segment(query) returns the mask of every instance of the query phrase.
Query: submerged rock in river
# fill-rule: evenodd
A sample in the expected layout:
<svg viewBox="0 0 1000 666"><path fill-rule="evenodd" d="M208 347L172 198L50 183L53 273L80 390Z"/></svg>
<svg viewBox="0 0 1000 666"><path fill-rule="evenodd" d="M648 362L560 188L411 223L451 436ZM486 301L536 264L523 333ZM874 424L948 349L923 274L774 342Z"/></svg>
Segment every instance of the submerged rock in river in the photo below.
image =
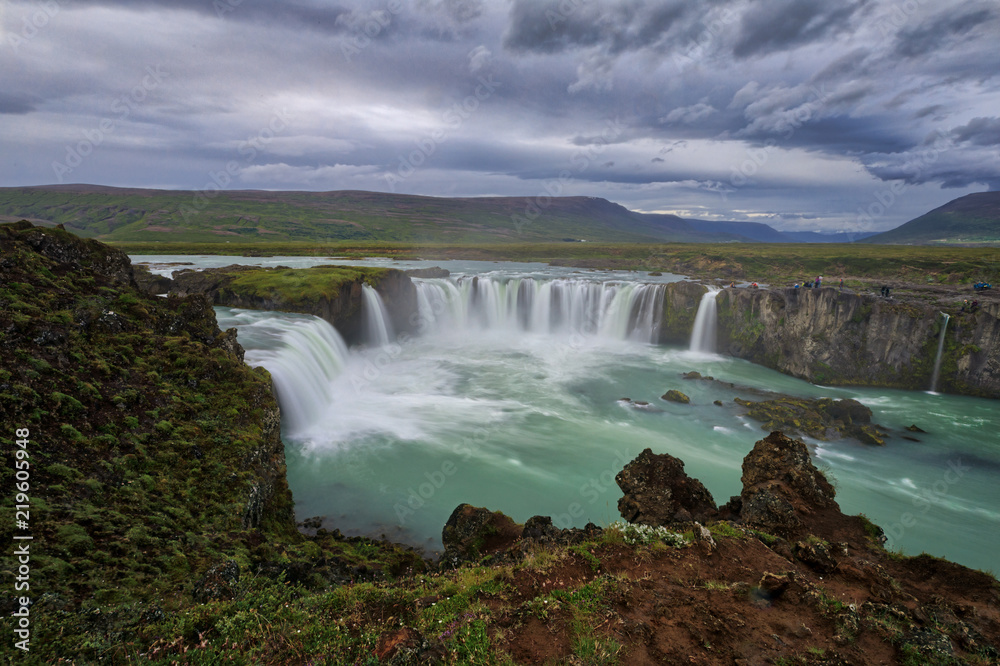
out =
<svg viewBox="0 0 1000 666"><path fill-rule="evenodd" d="M881 446L885 444L883 433L879 431L880 426L871 423L872 411L854 399L834 400L829 398L813 399L780 396L775 398L761 401L752 401L736 398L736 403L748 408L747 416L762 423L762 429L770 431L778 430L823 440L834 440L846 437L857 439L863 443Z"/></svg>
<svg viewBox="0 0 1000 666"><path fill-rule="evenodd" d="M684 404L690 404L690 398L685 394L676 390L670 390L660 397L662 400Z"/></svg>

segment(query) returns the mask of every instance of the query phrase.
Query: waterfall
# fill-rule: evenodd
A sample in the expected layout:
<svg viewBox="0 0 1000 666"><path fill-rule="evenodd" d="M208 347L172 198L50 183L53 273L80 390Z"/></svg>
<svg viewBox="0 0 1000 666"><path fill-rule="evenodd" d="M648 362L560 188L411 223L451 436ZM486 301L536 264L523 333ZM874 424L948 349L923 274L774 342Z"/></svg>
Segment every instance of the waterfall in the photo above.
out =
<svg viewBox="0 0 1000 666"><path fill-rule="evenodd" d="M658 343L665 285L591 281L574 279L537 280L531 277L501 278L479 276L456 281L441 279L413 279L416 286L420 328L422 332L446 332L458 330L499 330L548 334L581 335L654 343Z"/></svg>
<svg viewBox="0 0 1000 666"><path fill-rule="evenodd" d="M709 353L714 353L716 349L717 293L721 290L710 290L705 293L700 301L691 338L690 351Z"/></svg>
<svg viewBox="0 0 1000 666"><path fill-rule="evenodd" d="M246 353L246 362L253 366L262 366L270 373L281 406L283 425L292 433L299 432L316 422L329 408L333 399L331 389L334 379L341 374L349 354L347 346L335 329L325 320L311 317L291 320L278 318L261 321L251 325L256 336L276 338L278 343ZM241 335L250 332L241 327Z"/></svg>
<svg viewBox="0 0 1000 666"><path fill-rule="evenodd" d="M950 317L947 313L939 313L943 316L943 321L939 335L939 339L930 388L930 392L936 392L937 388L942 360L946 332Z"/></svg>
<svg viewBox="0 0 1000 666"><path fill-rule="evenodd" d="M369 284L362 284L362 312L364 324L364 339L366 343L375 346L385 346L395 337L388 312L379 294Z"/></svg>

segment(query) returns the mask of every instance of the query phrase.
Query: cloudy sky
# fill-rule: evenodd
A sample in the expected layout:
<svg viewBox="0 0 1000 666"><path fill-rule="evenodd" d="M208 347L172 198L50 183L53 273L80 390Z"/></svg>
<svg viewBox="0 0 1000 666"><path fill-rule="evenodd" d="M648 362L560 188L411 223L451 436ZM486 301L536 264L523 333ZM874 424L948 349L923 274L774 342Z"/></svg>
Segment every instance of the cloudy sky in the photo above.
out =
<svg viewBox="0 0 1000 666"><path fill-rule="evenodd" d="M0 5L0 186L77 183L180 189L356 189L449 196L564 194L605 197L635 210L705 218L764 221L780 229L849 231L889 229L963 194L1000 188L1000 8L996 0L383 0L172 0L10 0Z"/></svg>

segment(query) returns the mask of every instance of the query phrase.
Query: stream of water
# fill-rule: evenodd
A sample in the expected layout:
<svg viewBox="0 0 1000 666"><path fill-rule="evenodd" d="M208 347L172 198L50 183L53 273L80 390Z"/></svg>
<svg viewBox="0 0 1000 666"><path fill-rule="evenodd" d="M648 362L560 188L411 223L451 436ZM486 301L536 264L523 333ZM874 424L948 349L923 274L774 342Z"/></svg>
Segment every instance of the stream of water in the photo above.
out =
<svg viewBox="0 0 1000 666"><path fill-rule="evenodd" d="M655 329L657 287L636 274L583 273L540 266L451 261L452 279L417 281L423 332L400 344L373 332L368 346L348 350L330 325L309 316L217 308L221 328L237 327L248 363L266 366L273 375L282 405L289 478L299 519L321 515L330 529L389 538L438 551L442 526L459 502L503 511L520 522L535 514L551 515L559 526L603 524L618 518L615 473L645 448L682 458L690 475L703 481L720 505L740 491L741 460L765 433L732 402L742 392L711 382L682 380L680 374L694 370L734 384L807 397L856 398L873 409L874 421L893 430L885 447L869 447L850 440L823 442L806 439L816 462L833 480L845 513L864 513L888 532L889 545L910 554L925 552L996 572L1000 540L1000 429L995 400L871 388L847 389L816 386L737 359L648 343ZM690 406L664 402L658 397L672 387L691 396ZM926 434L905 432L908 425L917 424ZM649 402L641 409L620 399Z"/></svg>

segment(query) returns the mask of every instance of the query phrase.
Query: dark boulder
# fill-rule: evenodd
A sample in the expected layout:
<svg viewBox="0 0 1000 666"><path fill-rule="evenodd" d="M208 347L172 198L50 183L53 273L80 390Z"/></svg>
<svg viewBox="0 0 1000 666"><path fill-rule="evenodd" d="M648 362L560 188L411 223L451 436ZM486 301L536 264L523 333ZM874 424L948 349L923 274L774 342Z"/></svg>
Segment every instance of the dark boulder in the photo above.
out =
<svg viewBox="0 0 1000 666"><path fill-rule="evenodd" d="M505 550L521 537L523 527L501 512L494 512L484 508L474 507L468 504L461 504L453 511L442 532L442 541L445 548L441 561L443 566L452 567L464 562L475 562L487 555Z"/></svg>
<svg viewBox="0 0 1000 666"><path fill-rule="evenodd" d="M757 442L752 451L744 458L740 510L740 518L745 523L782 536L796 533L802 525L801 518L819 510L834 509L839 513L835 499L835 489L812 463L806 445L800 440L794 440L779 432L772 432L769 436Z"/></svg>
<svg viewBox="0 0 1000 666"><path fill-rule="evenodd" d="M685 394L676 390L670 390L661 396L662 400L684 404L690 404L690 398Z"/></svg>
<svg viewBox="0 0 1000 666"><path fill-rule="evenodd" d="M801 561L820 573L827 573L831 572L836 568L837 564L832 555L831 549L828 543L824 541L813 538L798 542L795 546L795 556Z"/></svg>
<svg viewBox="0 0 1000 666"><path fill-rule="evenodd" d="M668 454L654 454L647 448L614 478L625 495L618 501L618 508L623 518L629 522L657 526L694 520L703 522L715 515L717 510L712 495L701 482L688 476L684 471L684 462Z"/></svg>
<svg viewBox="0 0 1000 666"><path fill-rule="evenodd" d="M576 545L586 540L596 538L603 532L602 528L592 523L588 523L584 529L570 528L561 529L553 525L551 517L545 516L533 516L525 522L522 534L524 540L538 543L560 545Z"/></svg>
<svg viewBox="0 0 1000 666"><path fill-rule="evenodd" d="M853 424L866 424L871 423L872 413L870 409L854 399L844 399L842 400L832 400L824 404L825 412L835 420L839 420L848 425Z"/></svg>

